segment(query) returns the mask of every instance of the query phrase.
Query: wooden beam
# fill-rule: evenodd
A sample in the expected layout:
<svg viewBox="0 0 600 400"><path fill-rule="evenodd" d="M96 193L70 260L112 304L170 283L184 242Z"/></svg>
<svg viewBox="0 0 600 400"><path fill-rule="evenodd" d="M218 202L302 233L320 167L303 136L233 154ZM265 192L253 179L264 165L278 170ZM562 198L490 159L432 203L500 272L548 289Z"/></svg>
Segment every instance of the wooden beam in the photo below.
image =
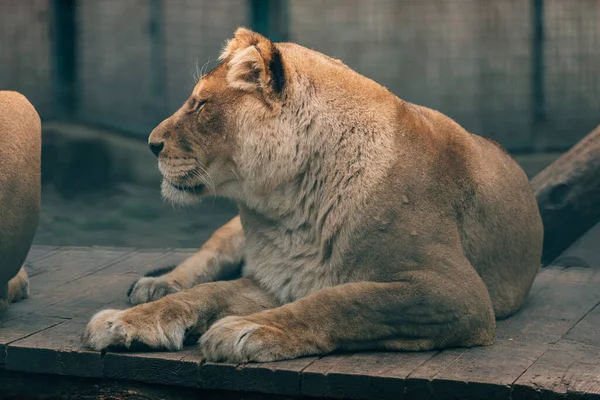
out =
<svg viewBox="0 0 600 400"><path fill-rule="evenodd" d="M600 220L600 126L599 126L553 163L533 178L531 184L537 199L544 226L544 245L542 263L546 266L557 257Z"/></svg>

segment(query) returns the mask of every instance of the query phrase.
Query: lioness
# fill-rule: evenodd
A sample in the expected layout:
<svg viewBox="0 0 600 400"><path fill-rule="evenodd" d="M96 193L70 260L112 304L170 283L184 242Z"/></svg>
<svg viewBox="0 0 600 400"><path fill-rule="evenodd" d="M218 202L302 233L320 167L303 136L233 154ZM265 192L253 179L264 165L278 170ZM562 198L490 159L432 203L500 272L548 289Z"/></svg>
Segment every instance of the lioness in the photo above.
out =
<svg viewBox="0 0 600 400"><path fill-rule="evenodd" d="M40 205L41 179L41 124L39 116L32 104L20 93L9 91L0 91L0 310L4 309L11 303L27 297L29 293L29 283L27 274L22 265L29 251L38 225Z"/></svg>
<svg viewBox="0 0 600 400"><path fill-rule="evenodd" d="M240 215L218 230L200 251L165 276L140 278L130 294L130 301L138 306L124 310L102 310L91 319L83 335L85 345L98 350L141 343L154 348L176 350L200 336L199 349L206 360L236 362L263 362L327 353L337 349L429 350L455 346L490 345L495 337L495 318L505 318L519 309L527 296L540 262L542 246L542 222L525 173L498 144L469 133L439 112L400 100L385 88L334 59L293 43L274 43L252 31L240 27L224 49L220 65L200 79L184 106L152 131L148 143L160 162L163 196L179 203L191 203L206 195L224 196L237 201Z"/></svg>

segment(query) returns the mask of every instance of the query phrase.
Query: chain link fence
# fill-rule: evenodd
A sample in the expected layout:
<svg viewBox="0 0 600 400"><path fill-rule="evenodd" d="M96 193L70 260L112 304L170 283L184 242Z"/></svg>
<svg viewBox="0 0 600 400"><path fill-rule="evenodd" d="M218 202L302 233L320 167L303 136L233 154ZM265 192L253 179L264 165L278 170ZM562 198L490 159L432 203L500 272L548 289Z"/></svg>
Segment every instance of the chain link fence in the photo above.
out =
<svg viewBox="0 0 600 400"><path fill-rule="evenodd" d="M197 69L214 66L222 45L238 26L249 26L276 40L290 40L341 59L361 73L380 82L403 99L441 110L473 132L498 140L512 152L563 151L600 123L600 0L387 0L139 0L5 0L0 3L0 89L19 90L29 97L44 119L63 119L99 126L145 138L153 127L183 103L192 88Z"/></svg>

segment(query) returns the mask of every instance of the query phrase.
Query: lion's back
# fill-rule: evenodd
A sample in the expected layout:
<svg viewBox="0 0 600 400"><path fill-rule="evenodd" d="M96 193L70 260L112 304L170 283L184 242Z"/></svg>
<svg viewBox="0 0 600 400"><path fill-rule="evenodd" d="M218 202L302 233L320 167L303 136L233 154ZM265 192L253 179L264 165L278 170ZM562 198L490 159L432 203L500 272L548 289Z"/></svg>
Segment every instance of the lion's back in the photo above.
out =
<svg viewBox="0 0 600 400"><path fill-rule="evenodd" d="M41 180L41 125L39 116L32 104L20 93L8 91L0 91L0 221L0 253L2 257L0 261L0 282L5 282L17 273L29 250L38 224L40 204Z"/></svg>
<svg viewBox="0 0 600 400"><path fill-rule="evenodd" d="M419 121L416 126L420 133L418 140L430 144L429 152L435 155L429 178L434 186L445 187L436 200L438 205L446 205L456 212L456 219L464 254L486 284L497 316L505 317L519 309L528 294L540 264L543 235L543 227L537 204L526 175L522 169L499 143L468 132L451 118L435 110L409 103L413 116L412 121ZM434 138L428 142L424 141L423 136ZM431 143L439 146L433 149Z"/></svg>

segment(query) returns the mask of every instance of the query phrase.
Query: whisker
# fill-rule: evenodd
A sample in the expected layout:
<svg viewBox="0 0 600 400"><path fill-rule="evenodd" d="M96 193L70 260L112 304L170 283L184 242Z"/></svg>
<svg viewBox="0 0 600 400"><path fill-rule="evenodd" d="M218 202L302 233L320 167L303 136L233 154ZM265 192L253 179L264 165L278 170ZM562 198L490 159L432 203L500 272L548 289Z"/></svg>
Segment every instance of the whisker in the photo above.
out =
<svg viewBox="0 0 600 400"><path fill-rule="evenodd" d="M214 182L208 175L205 169L204 171L204 175L205 173L204 180L206 185L209 190L212 193L213 197L216 193Z"/></svg>
<svg viewBox="0 0 600 400"><path fill-rule="evenodd" d="M212 192L213 196L216 196L216 187L214 181L214 180L207 170L199 160L198 162L198 166L201 170L203 173L205 181L206 180L208 189Z"/></svg>
<svg viewBox="0 0 600 400"><path fill-rule="evenodd" d="M214 182L214 181L206 169L206 168L203 167L202 163L198 161L198 165L201 170L203 171L205 178L207 182L207 186L209 190L212 194L213 200L212 208L213 210L216 202L216 188ZM210 183L209 185L209 181L210 179Z"/></svg>
<svg viewBox="0 0 600 400"><path fill-rule="evenodd" d="M211 58L210 55L208 61L204 64L201 70L201 75L202 73L201 77L202 76L206 73L207 68L208 70L208 65L209 65L211 61Z"/></svg>
<svg viewBox="0 0 600 400"><path fill-rule="evenodd" d="M187 173L186 172L186 177L190 177L190 176L198 178L209 190L214 195L215 191L214 190L214 182L209 181L209 177L207 171L200 165L197 166L202 170L203 174L196 170L193 170Z"/></svg>
<svg viewBox="0 0 600 400"><path fill-rule="evenodd" d="M201 74L199 67L198 61L199 63L198 56L196 59L195 67L196 65L196 70L195 83L196 83L200 80Z"/></svg>

